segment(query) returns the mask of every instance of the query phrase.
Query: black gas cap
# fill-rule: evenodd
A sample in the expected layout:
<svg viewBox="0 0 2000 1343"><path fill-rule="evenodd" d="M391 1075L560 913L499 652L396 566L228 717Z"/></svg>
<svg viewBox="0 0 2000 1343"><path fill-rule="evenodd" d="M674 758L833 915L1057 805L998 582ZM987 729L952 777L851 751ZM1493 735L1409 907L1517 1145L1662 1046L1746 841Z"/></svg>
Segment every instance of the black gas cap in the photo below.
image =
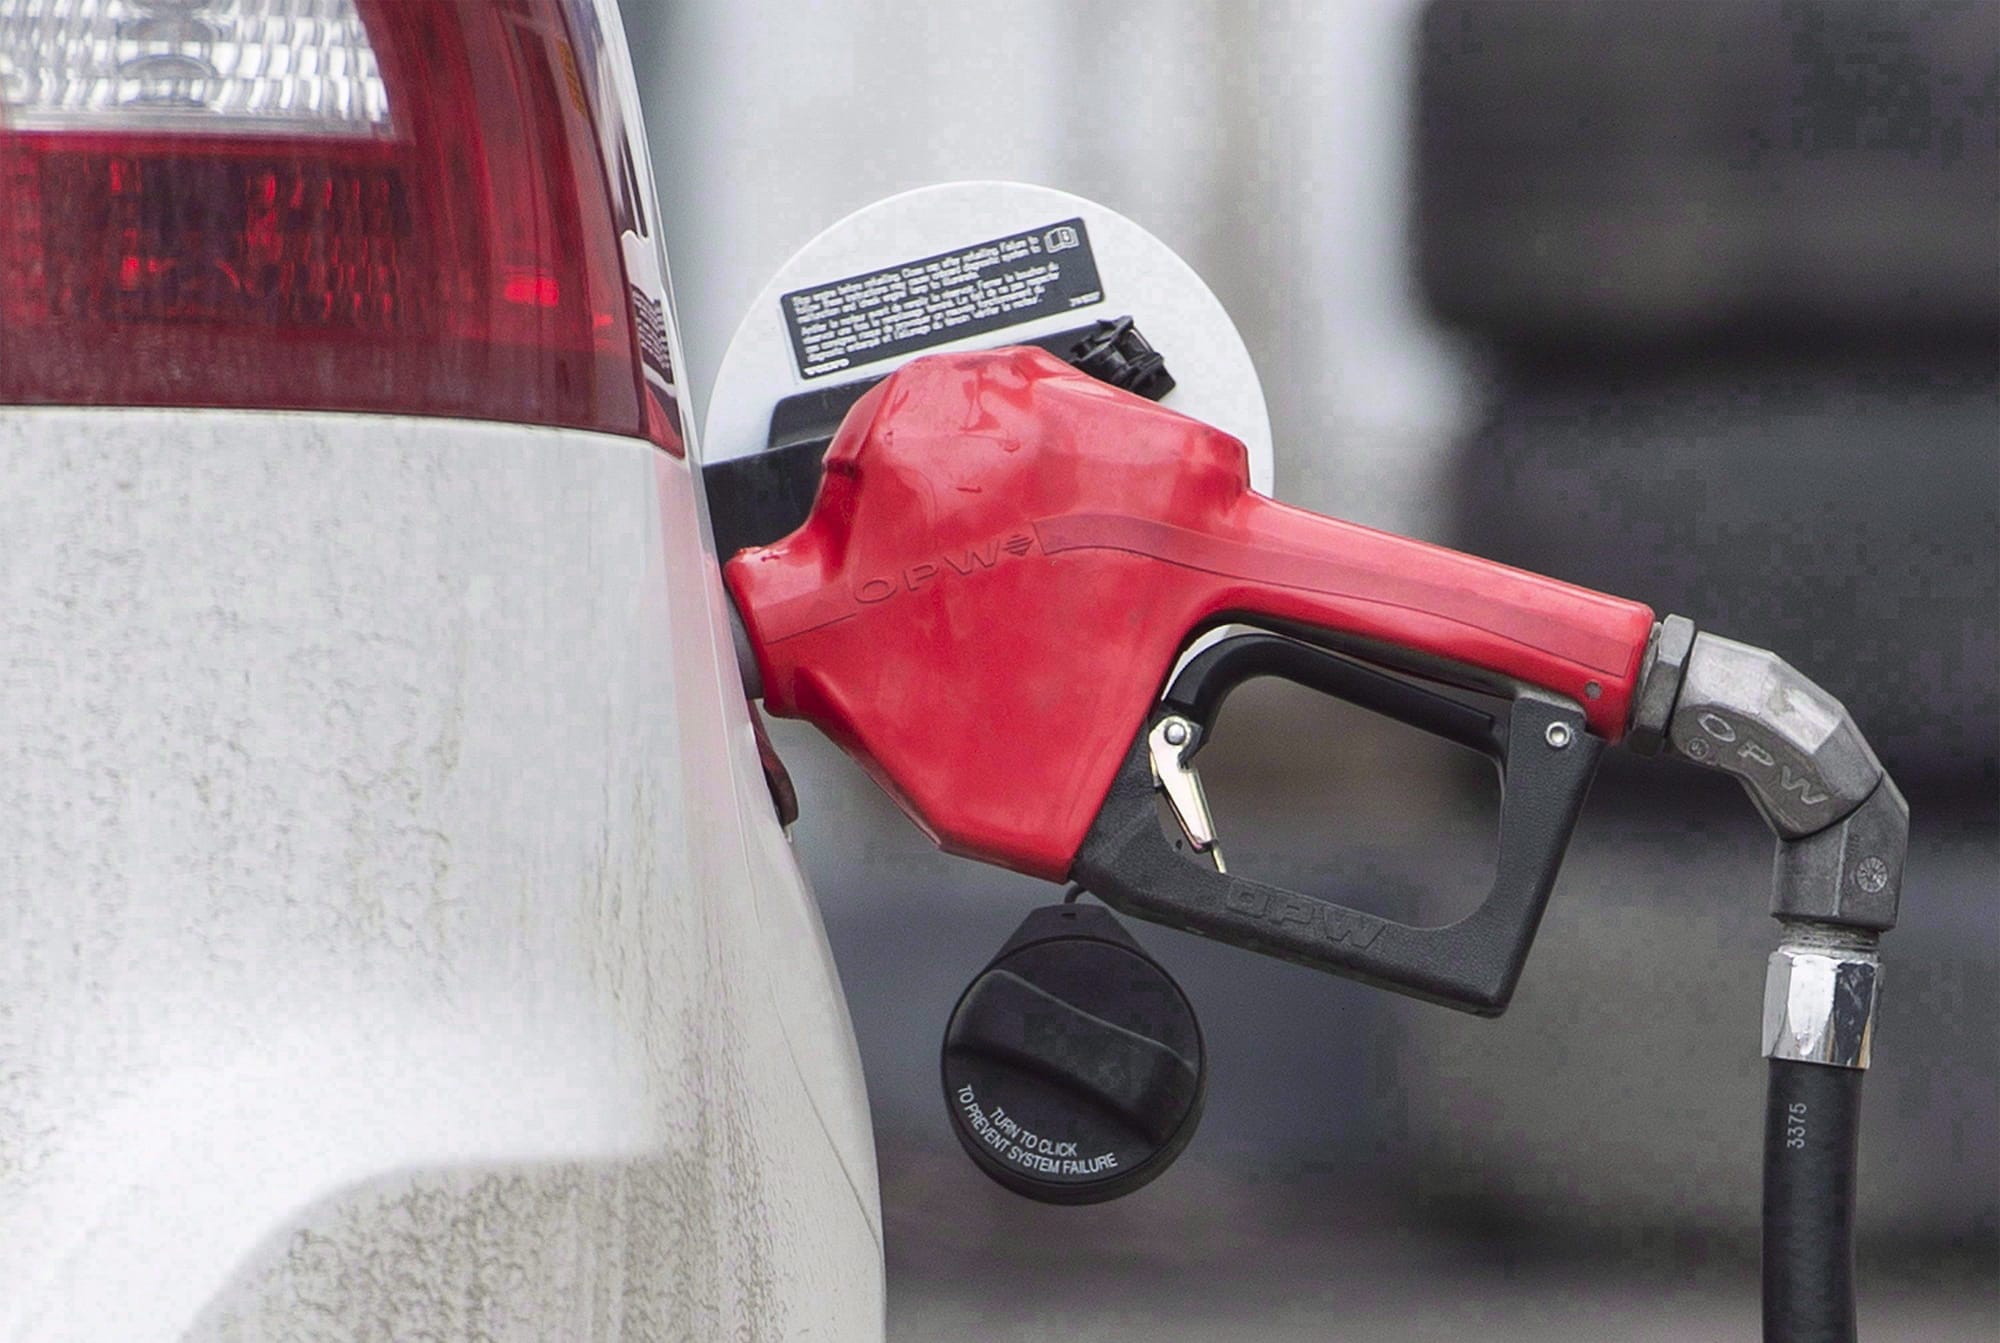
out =
<svg viewBox="0 0 2000 1343"><path fill-rule="evenodd" d="M1206 1084L1203 1042L1192 1007L1174 980L1138 946L1109 910L1095 905L1069 903L1034 910L963 994L952 1014L943 1046L942 1075L953 1128L969 1155L987 1175L1018 1194L1053 1204L1085 1204L1117 1198L1144 1185L1172 1163L1194 1134Z"/></svg>

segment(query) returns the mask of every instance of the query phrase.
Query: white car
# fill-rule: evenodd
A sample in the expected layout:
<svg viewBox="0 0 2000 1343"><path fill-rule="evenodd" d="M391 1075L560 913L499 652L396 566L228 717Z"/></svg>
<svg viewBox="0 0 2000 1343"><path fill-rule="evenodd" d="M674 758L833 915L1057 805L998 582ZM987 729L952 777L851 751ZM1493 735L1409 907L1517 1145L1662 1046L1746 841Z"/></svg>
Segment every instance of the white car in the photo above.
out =
<svg viewBox="0 0 2000 1343"><path fill-rule="evenodd" d="M614 0L0 0L0 1340L876 1338L883 1329L880 1212L861 1072L832 962L762 774L673 373L678 357L651 178Z"/></svg>

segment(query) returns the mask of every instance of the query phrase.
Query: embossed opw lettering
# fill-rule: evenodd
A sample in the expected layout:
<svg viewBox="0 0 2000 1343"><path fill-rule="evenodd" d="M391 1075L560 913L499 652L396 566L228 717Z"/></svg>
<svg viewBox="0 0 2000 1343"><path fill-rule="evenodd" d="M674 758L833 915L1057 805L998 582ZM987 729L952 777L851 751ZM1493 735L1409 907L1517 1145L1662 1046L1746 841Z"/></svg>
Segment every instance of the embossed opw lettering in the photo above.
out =
<svg viewBox="0 0 2000 1343"><path fill-rule="evenodd" d="M1273 893L1262 888L1237 883L1225 895L1225 905L1232 911L1287 930L1308 930L1328 942L1365 949L1375 941L1384 926L1381 920L1322 901L1284 892Z"/></svg>
<svg viewBox="0 0 2000 1343"><path fill-rule="evenodd" d="M909 564L892 575L875 575L861 580L853 589L853 599L864 604L878 604L907 592L914 593L953 575L966 578L994 569L1004 557L1025 558L1037 548L1031 532L1020 530L995 536L967 547L944 552L936 557Z"/></svg>

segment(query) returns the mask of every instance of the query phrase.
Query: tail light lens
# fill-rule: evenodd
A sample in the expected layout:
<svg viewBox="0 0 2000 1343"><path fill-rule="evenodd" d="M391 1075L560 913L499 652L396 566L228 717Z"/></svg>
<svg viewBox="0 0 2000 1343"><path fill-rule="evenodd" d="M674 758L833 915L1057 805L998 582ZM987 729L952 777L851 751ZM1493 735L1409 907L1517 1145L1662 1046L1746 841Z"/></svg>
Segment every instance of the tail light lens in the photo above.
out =
<svg viewBox="0 0 2000 1343"><path fill-rule="evenodd" d="M649 299L628 287L605 150L561 0L7 0L0 8L0 402L327 409L468 416L674 438L671 416L650 405L634 310L653 320Z"/></svg>

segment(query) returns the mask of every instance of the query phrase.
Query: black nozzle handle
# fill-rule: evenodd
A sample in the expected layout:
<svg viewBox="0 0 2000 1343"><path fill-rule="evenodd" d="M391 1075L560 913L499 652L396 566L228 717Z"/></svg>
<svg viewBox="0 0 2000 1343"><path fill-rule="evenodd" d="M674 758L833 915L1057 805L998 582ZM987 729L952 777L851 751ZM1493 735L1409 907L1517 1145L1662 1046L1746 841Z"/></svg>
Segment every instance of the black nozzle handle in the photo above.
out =
<svg viewBox="0 0 2000 1343"><path fill-rule="evenodd" d="M1512 996L1603 748L1576 705L1538 692L1521 692L1503 718L1349 658L1276 635L1257 633L1227 638L1191 660L1137 735L1076 858L1070 876L1120 912L1479 1015L1499 1015ZM1496 761L1502 774L1499 859L1493 883L1483 903L1463 920L1440 928L1418 928L1383 919L1334 900L1219 872L1175 847L1159 825L1147 736L1164 715L1185 714L1205 731L1234 687L1259 675L1276 675L1479 750Z"/></svg>

